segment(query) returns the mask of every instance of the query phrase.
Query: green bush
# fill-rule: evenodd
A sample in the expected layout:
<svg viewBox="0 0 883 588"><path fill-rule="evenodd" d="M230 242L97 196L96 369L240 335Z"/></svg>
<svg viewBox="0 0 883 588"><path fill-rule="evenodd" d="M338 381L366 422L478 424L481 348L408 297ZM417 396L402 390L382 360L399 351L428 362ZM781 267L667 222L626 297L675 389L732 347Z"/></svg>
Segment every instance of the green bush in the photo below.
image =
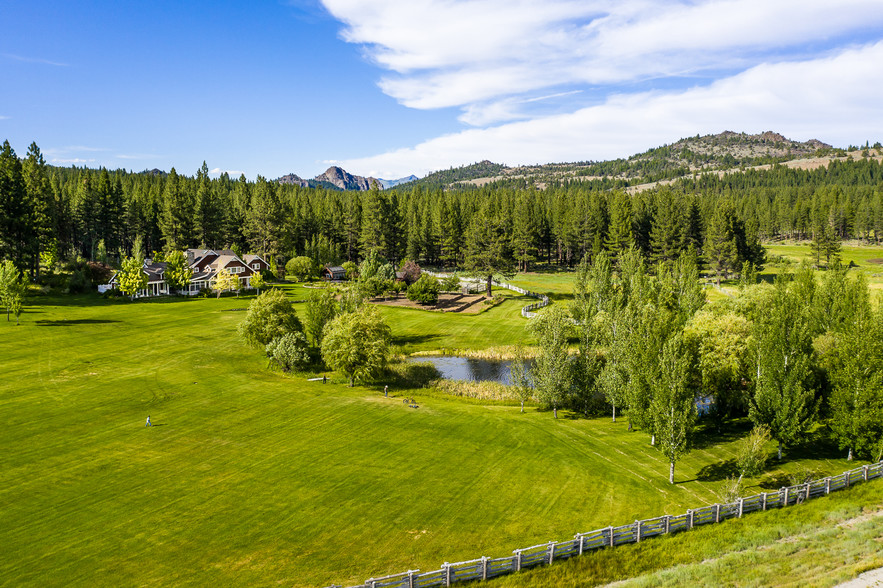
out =
<svg viewBox="0 0 883 588"><path fill-rule="evenodd" d="M285 267L287 276L295 281L300 282L306 281L316 276L316 269L311 258L304 256L300 256L291 259L287 262Z"/></svg>
<svg viewBox="0 0 883 588"><path fill-rule="evenodd" d="M422 274L418 280L407 289L407 298L412 301L425 305L437 303L441 286L438 279L434 276L427 274Z"/></svg>
<svg viewBox="0 0 883 588"><path fill-rule="evenodd" d="M303 333L299 331L286 333L273 339L265 348L267 356L277 363L285 373L295 369L306 367L310 361L309 346Z"/></svg>
<svg viewBox="0 0 883 588"><path fill-rule="evenodd" d="M90 280L85 271L81 269L76 269L72 274L68 282L68 291L74 294L83 293L89 290L92 285Z"/></svg>

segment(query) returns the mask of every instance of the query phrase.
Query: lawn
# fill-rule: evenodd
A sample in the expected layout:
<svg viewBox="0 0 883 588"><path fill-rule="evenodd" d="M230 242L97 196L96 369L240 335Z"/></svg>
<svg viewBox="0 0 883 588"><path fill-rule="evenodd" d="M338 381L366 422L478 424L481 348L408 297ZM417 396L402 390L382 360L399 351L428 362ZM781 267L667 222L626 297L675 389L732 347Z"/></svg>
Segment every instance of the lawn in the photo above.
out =
<svg viewBox="0 0 883 588"><path fill-rule="evenodd" d="M879 301L883 295L883 246L875 246L852 244L843 244L841 251L841 262L846 265L851 265L854 271L858 271L864 273L872 292L876 293ZM815 260L811 255L809 242L796 244L792 243L782 244L765 244L768 254L783 256L797 263L806 260L814 264ZM770 272L777 273L778 269L770 268Z"/></svg>
<svg viewBox="0 0 883 588"><path fill-rule="evenodd" d="M311 586L362 582L366 577L491 555L588 530L716 502L721 478L744 426L717 438L700 437L697 447L677 465L675 486L667 484L668 465L642 432L627 433L624 420L554 418L547 412L421 396L420 390L392 390L388 400L379 393L383 383L349 389L339 376L324 384L268 371L262 352L245 348L235 332L249 298L107 302L95 296L30 298L20 325L0 323L0 356L5 370L0 395L0 546L0 585L270 585ZM525 300L516 297L478 316L460 316L383 307L397 344L404 350L508 344L526 337L519 311ZM820 473L839 473L849 466L828 443L795 448L784 462L751 484L777 488L782 476L809 467ZM403 395L415 398L420 407L413 410L400 401ZM307 291L291 286L291 297L302 300ZM156 426L143 426L148 414Z"/></svg>

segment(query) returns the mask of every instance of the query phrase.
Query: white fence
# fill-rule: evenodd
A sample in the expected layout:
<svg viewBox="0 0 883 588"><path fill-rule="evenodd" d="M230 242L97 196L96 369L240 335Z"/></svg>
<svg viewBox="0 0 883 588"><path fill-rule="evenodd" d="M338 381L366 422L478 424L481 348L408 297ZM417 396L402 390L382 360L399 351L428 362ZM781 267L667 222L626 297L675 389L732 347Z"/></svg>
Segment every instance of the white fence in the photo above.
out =
<svg viewBox="0 0 883 588"><path fill-rule="evenodd" d="M528 305L521 309L521 313L524 318L533 318L537 315L533 311L542 308L551 304L551 300L546 295L532 292L514 285L493 280L493 285L517 292L523 295L539 299L539 302ZM479 280L471 280L461 279L461 285L471 291L483 291L485 287L483 282ZM439 278L443 278L448 277L448 274L433 272L426 270L421 271Z"/></svg>
<svg viewBox="0 0 883 588"><path fill-rule="evenodd" d="M622 526L605 528L585 533L577 533L574 538L558 542L554 541L512 551L514 555L497 558L482 557L478 559L454 563L444 562L438 570L421 573L416 570L370 579L352 588L414 588L447 587L456 582L485 580L541 565L550 565L555 561L572 557L597 549L638 542L655 536L688 530L701 525L717 523L753 512L795 505L810 499L823 496L857 483L883 477L883 460L881 462L852 469L837 476L824 478L793 486L784 487L774 492L759 494L726 504L716 504L689 510L680 515L669 515L638 521ZM335 585L330 588L341 588Z"/></svg>

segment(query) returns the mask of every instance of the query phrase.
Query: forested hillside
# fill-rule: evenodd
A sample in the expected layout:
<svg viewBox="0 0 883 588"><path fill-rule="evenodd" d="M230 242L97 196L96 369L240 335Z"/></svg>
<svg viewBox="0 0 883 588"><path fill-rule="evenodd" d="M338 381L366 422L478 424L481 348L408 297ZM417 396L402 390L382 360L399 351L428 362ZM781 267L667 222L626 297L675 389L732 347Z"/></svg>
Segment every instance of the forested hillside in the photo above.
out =
<svg viewBox="0 0 883 588"><path fill-rule="evenodd" d="M0 155L0 255L34 273L40 254L95 259L100 255L113 262L131 254L132 245L139 236L147 252L201 246L259 252L280 259L307 254L319 264L361 259L369 249L377 249L390 260L412 259L424 264L448 267L475 265L476 257L493 252L499 264L528 269L536 260L571 266L604 250L619 253L633 243L652 260L670 260L691 247L719 274L739 273L744 263L763 264L759 241L787 238L813 240L819 263L835 257L842 238L878 242L883 232L883 168L873 156L837 161L823 168L804 170L781 166L686 178L664 188L633 194L588 184L551 183L544 189L492 186L462 190L410 185L387 191L346 192L279 184L260 177L254 182L228 176L211 179L205 164L191 177L172 169L168 174L53 167L46 165L35 143L21 160L5 142ZM494 172L494 165L484 161L474 171ZM454 172L438 172L447 179Z"/></svg>

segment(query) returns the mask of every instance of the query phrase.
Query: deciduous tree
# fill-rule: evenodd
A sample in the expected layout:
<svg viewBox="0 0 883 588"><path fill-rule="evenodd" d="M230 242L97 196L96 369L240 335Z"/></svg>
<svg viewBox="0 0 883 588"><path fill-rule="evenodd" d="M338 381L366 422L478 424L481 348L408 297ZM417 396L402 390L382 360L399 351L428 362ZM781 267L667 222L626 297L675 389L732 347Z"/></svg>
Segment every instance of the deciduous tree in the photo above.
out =
<svg viewBox="0 0 883 588"><path fill-rule="evenodd" d="M290 301L282 291L274 289L265 292L257 297L250 303L244 320L239 326L238 331L251 347L263 348L274 339L290 332L304 331L302 326Z"/></svg>
<svg viewBox="0 0 883 588"><path fill-rule="evenodd" d="M389 356L390 329L384 322L375 306L363 305L354 312L339 315L329 322L324 330L321 346L322 359L330 368L344 373L349 380L351 388L356 380L365 380L377 374L386 366Z"/></svg>

